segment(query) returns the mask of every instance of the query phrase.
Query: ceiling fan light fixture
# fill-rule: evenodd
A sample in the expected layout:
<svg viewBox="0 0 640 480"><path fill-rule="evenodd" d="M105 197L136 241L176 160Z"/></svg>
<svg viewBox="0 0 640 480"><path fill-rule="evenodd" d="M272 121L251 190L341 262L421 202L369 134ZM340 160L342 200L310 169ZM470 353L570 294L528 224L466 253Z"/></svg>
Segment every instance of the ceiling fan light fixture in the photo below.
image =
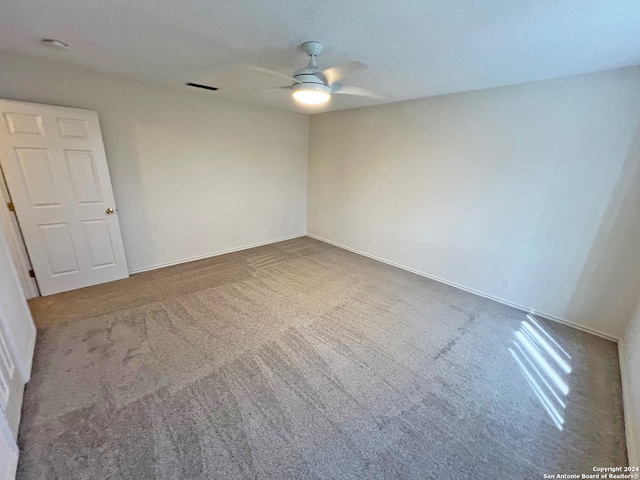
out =
<svg viewBox="0 0 640 480"><path fill-rule="evenodd" d="M331 98L331 90L329 86L317 83L300 83L294 85L292 88L292 96L299 102L309 105L317 105L325 103Z"/></svg>

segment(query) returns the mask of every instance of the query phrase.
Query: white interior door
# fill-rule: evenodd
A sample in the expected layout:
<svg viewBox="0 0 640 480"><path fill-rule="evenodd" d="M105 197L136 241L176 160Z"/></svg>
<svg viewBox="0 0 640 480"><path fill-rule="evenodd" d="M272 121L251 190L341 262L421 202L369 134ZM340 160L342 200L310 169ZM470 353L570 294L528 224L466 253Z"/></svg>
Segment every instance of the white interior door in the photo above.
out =
<svg viewBox="0 0 640 480"><path fill-rule="evenodd" d="M14 285L9 285L9 282L2 282L3 290L0 294L3 308L0 308L0 480L14 478L18 459L18 451L16 443L25 381L16 365L10 346L11 344L8 332L10 325L5 316L9 308L4 308L5 294L15 293L17 289L16 279L12 278ZM6 251L0 251L0 268L11 268L7 257L2 255ZM25 328L27 334L34 330L29 318L27 318L27 324ZM4 248L0 237L0 250ZM1 280L6 280L4 274ZM17 300L25 301L21 297Z"/></svg>
<svg viewBox="0 0 640 480"><path fill-rule="evenodd" d="M13 361L11 353L8 347L3 318L0 316L0 480L14 478L18 460L18 451L16 443L24 387L24 383Z"/></svg>
<svg viewBox="0 0 640 480"><path fill-rule="evenodd" d="M128 272L97 113L92 111L45 105L26 103L0 99L2 122L0 129L0 162L42 295L48 295L128 277Z"/></svg>
<svg viewBox="0 0 640 480"><path fill-rule="evenodd" d="M5 232L0 223L0 480L14 477L19 452L16 444L24 389L24 384L29 380L36 337L36 330L11 260L7 245Z"/></svg>

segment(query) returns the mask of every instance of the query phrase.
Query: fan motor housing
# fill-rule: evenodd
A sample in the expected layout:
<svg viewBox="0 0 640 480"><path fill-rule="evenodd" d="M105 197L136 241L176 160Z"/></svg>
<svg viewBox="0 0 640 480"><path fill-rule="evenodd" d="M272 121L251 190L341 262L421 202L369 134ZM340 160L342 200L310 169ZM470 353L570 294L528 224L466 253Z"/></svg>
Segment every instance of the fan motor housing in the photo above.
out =
<svg viewBox="0 0 640 480"><path fill-rule="evenodd" d="M319 83L305 82L303 83L295 84L292 88L293 92L298 90L313 91L317 91L331 95L331 88L325 84Z"/></svg>
<svg viewBox="0 0 640 480"><path fill-rule="evenodd" d="M302 83L309 84L318 84L325 85L327 84L325 79L320 77L323 74L317 73L304 72L298 73L294 74L294 78L298 81Z"/></svg>

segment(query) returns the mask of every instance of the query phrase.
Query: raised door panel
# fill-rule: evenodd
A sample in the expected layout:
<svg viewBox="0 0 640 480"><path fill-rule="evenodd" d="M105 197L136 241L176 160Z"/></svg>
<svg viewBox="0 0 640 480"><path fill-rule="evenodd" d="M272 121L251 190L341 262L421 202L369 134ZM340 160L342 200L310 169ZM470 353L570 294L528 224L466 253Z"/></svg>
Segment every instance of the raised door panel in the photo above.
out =
<svg viewBox="0 0 640 480"><path fill-rule="evenodd" d="M45 134L42 115L11 112L7 111L3 115L8 131L11 135L24 135L45 137Z"/></svg>
<svg viewBox="0 0 640 480"><path fill-rule="evenodd" d="M4 336L0 331L0 411L4 411L7 406L10 394L10 386L15 374L15 366L11 357L8 347L4 338Z"/></svg>
<svg viewBox="0 0 640 480"><path fill-rule="evenodd" d="M33 207L41 207L60 206L60 201L58 191L53 173L52 159L50 150L37 148L15 148L15 153L32 208Z"/></svg>
<svg viewBox="0 0 640 480"><path fill-rule="evenodd" d="M81 204L90 204L103 203L103 198L95 163L94 155L92 151L64 150L64 153L72 184L76 203Z"/></svg>
<svg viewBox="0 0 640 480"><path fill-rule="evenodd" d="M9 344L10 338L7 334L5 318L0 315L0 414L4 417L11 432L11 439L17 438L20 416L22 399L24 387L24 381L17 369L12 356L11 345Z"/></svg>
<svg viewBox="0 0 640 480"><path fill-rule="evenodd" d="M68 223L58 223L54 224L38 225L42 238L42 242L45 248L49 266L49 271L51 276L55 276L79 272L78 260L76 254L76 250L69 227Z"/></svg>
<svg viewBox="0 0 640 480"><path fill-rule="evenodd" d="M83 140L88 140L89 138L88 121L83 119L65 118L57 117L57 122L60 138L64 139Z"/></svg>
<svg viewBox="0 0 640 480"><path fill-rule="evenodd" d="M114 265L116 261L114 250L107 220L103 219L98 219L94 220L85 220L82 222L85 230L87 240L91 254L92 263L90 268L99 268Z"/></svg>

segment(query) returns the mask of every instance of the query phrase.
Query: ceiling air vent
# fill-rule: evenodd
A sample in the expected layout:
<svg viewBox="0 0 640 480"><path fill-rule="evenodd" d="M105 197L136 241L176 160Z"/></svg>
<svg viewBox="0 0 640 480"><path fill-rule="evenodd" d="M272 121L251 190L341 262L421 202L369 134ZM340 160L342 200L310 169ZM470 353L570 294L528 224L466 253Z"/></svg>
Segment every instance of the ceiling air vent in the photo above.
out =
<svg viewBox="0 0 640 480"><path fill-rule="evenodd" d="M196 88L198 88L213 91L219 90L217 89L219 88L206 85L199 84L195 83L187 82L185 85Z"/></svg>

